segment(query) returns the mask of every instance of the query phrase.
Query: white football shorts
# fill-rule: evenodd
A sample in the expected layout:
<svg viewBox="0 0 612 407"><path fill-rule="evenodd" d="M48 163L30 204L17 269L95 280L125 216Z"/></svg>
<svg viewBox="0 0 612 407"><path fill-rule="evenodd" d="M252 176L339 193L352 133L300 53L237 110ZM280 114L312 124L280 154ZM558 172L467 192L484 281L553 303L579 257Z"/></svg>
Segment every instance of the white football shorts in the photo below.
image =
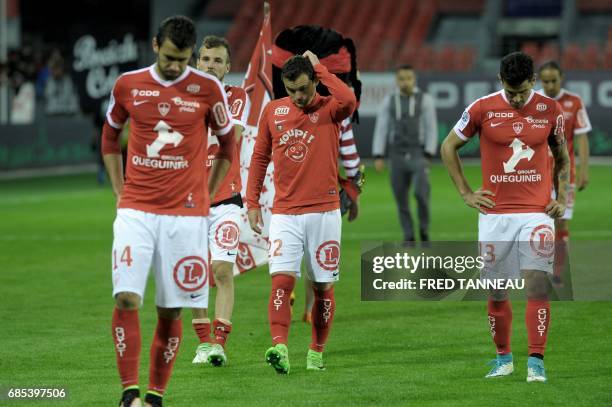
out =
<svg viewBox="0 0 612 407"><path fill-rule="evenodd" d="M270 274L283 271L296 273L299 278L302 258L306 252L305 261L306 269L310 280L316 282L336 282L339 278L340 245L341 231L341 220L340 209L333 211L295 215L272 214L270 222L269 235L269 249L268 254Z"/></svg>
<svg viewBox="0 0 612 407"><path fill-rule="evenodd" d="M240 236L240 230L239 228L241 209L238 205L232 204L225 204L211 207L208 218L209 220L208 246L210 251L212 261L225 261L234 264L236 261L237 249Z"/></svg>
<svg viewBox="0 0 612 407"><path fill-rule="evenodd" d="M137 293L143 299L150 267L155 269L156 305L165 308L180 308L184 307L207 308L208 303L209 276L207 239L208 221L207 217L162 215L130 209L122 208L117 210L117 215L113 225L114 235L112 259L113 296L121 292Z"/></svg>
<svg viewBox="0 0 612 407"><path fill-rule="evenodd" d="M512 213L510 214L479 214L479 238L480 254L484 259L485 266L481 272L481 278L504 279L513 279L521 277L520 270L537 270L551 273L553 269L555 242L554 220L545 213Z"/></svg>

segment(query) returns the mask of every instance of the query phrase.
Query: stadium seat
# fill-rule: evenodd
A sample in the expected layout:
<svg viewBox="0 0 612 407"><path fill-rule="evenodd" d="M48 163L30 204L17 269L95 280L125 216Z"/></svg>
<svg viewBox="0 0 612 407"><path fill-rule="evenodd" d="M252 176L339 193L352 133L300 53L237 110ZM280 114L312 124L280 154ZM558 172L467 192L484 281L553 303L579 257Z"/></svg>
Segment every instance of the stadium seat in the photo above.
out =
<svg viewBox="0 0 612 407"><path fill-rule="evenodd" d="M581 69L581 59L582 57L580 49L576 44L570 43L564 48L561 59L561 63L565 70L576 70Z"/></svg>
<svg viewBox="0 0 612 407"><path fill-rule="evenodd" d="M578 10L582 13L591 13L608 12L612 12L612 2L609 0L577 0L577 6Z"/></svg>

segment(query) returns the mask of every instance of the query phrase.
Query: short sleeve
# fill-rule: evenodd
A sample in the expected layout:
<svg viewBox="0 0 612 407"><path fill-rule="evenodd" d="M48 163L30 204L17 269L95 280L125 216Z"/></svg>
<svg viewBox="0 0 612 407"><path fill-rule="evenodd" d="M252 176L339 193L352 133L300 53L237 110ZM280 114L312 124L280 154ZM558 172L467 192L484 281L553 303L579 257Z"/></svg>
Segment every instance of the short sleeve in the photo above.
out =
<svg viewBox="0 0 612 407"><path fill-rule="evenodd" d="M217 136L222 136L228 134L233 129L233 125L227 104L227 98L226 94L218 80L213 80L211 83L212 90L210 93L210 98L209 103L211 107L208 116L208 124L211 129L213 134Z"/></svg>
<svg viewBox="0 0 612 407"><path fill-rule="evenodd" d="M111 93L106 115L106 120L110 126L116 129L121 130L128 117L128 113L124 106L126 98L125 95L125 87L123 83L122 77L119 77L115 83Z"/></svg>
<svg viewBox="0 0 612 407"><path fill-rule="evenodd" d="M466 141L479 132L481 124L480 120L481 116L481 103L479 99L466 108L458 122L455 125L453 129L458 136L463 140Z"/></svg>
<svg viewBox="0 0 612 407"><path fill-rule="evenodd" d="M554 116L554 120L552 130L552 134L550 134L550 137L554 138L556 145L564 144L565 140L565 121L563 112L561 107L558 102L555 102Z"/></svg>
<svg viewBox="0 0 612 407"><path fill-rule="evenodd" d="M246 128L247 119L250 112L250 102L248 97L246 93L243 89L239 88L235 88L232 95L232 99L230 107L230 112L232 116L233 123L241 126L244 128Z"/></svg>
<svg viewBox="0 0 612 407"><path fill-rule="evenodd" d="M590 132L592 129L591 123L589 118L585 107L581 99L579 97L578 102L578 108L576 112L576 118L574 128L573 130L575 135L584 134Z"/></svg>

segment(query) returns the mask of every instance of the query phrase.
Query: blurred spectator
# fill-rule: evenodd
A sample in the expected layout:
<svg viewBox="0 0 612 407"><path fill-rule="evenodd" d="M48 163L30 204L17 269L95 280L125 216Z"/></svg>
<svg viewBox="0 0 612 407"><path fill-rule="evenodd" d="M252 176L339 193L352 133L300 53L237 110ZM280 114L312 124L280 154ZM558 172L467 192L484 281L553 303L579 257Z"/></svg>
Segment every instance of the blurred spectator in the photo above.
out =
<svg viewBox="0 0 612 407"><path fill-rule="evenodd" d="M45 111L47 114L54 115L66 114L67 115L76 114L80 112L78 96L75 86L71 78L65 71L64 60L60 58L55 58L49 63L50 75L45 86Z"/></svg>
<svg viewBox="0 0 612 407"><path fill-rule="evenodd" d="M35 104L35 89L34 84L30 81L26 81L25 75L21 72L17 71L12 74L10 79L11 97L10 124L30 124L34 122Z"/></svg>
<svg viewBox="0 0 612 407"><path fill-rule="evenodd" d="M46 60L47 62L43 64L40 68L37 73L36 82L36 95L38 99L44 99L44 96L46 84L50 76L50 65L53 61L58 60L62 58L60 52L57 48L51 50L49 57Z"/></svg>

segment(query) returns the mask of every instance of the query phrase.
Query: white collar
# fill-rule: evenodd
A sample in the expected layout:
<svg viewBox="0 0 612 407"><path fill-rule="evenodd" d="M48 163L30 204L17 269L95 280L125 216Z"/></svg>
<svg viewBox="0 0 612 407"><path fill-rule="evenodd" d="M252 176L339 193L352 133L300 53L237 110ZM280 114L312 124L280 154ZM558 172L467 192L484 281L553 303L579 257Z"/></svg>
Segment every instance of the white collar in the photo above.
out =
<svg viewBox="0 0 612 407"><path fill-rule="evenodd" d="M187 77L190 73L192 68L189 66L187 66L183 73L175 79L170 81L162 79L158 74L156 69L157 63L150 66L149 71L154 80L160 84L165 87L169 87L181 81Z"/></svg>

